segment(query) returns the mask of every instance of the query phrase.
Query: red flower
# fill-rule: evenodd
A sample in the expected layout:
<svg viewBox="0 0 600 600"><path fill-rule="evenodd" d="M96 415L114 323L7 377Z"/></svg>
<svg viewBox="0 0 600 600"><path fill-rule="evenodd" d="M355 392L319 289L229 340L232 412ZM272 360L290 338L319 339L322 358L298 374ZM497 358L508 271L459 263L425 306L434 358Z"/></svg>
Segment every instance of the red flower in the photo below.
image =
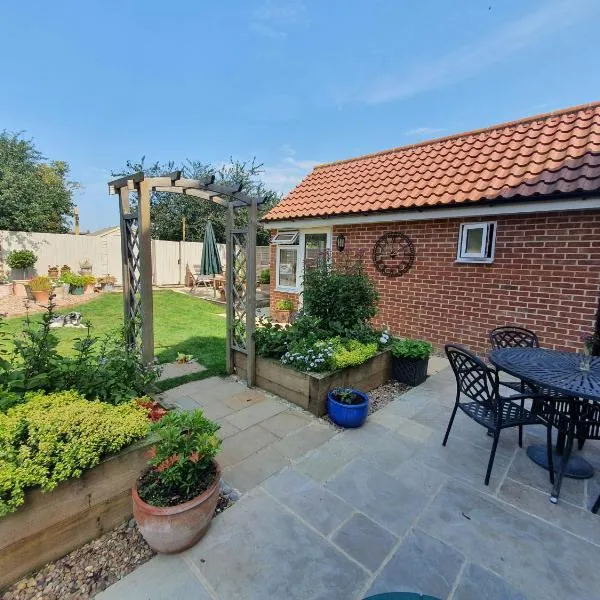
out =
<svg viewBox="0 0 600 600"><path fill-rule="evenodd" d="M175 464L180 461L180 456L176 454L175 454L162 461L158 466L157 464L156 468L158 472L162 472L171 467Z"/></svg>

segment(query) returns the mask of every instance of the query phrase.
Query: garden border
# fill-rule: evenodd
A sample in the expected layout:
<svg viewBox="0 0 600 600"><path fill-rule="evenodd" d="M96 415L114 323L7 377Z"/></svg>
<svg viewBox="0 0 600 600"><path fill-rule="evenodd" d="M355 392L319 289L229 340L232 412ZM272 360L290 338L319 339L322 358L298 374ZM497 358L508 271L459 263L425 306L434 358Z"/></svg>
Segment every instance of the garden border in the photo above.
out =
<svg viewBox="0 0 600 600"><path fill-rule="evenodd" d="M26 492L25 504L15 512L0 518L0 590L4 589L22 577L47 563L63 556L118 525L132 515L131 487L147 463L147 451L152 442L152 438L146 438L105 459L80 477L63 482L54 490L44 493L39 488Z"/></svg>
<svg viewBox="0 0 600 600"><path fill-rule="evenodd" d="M387 382L391 376L391 353L389 349L378 353L357 367L351 367L327 373L304 373L283 365L278 360L256 356L256 386L273 393L309 411L319 417L327 414L327 392L335 387L351 387L367 392ZM234 364L237 375L242 379L246 378L246 355L236 351L234 355Z"/></svg>

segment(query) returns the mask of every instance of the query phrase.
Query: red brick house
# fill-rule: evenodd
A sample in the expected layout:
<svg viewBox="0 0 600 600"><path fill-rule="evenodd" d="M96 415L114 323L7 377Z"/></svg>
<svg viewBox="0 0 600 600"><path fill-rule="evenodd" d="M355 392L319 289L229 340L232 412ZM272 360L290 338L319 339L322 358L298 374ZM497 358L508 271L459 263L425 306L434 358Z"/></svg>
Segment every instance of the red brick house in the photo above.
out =
<svg viewBox="0 0 600 600"><path fill-rule="evenodd" d="M380 293L379 324L387 324L395 334L427 339L440 346L449 341L464 343L480 353L487 349L487 332L497 325L516 324L535 330L546 347L576 349L581 347L580 334L593 331L600 281L600 102L391 150L317 166L262 222L272 230L271 263L271 308L279 298L289 297L300 304L304 258L321 249L331 249L333 260L363 249L366 271L375 280Z"/></svg>

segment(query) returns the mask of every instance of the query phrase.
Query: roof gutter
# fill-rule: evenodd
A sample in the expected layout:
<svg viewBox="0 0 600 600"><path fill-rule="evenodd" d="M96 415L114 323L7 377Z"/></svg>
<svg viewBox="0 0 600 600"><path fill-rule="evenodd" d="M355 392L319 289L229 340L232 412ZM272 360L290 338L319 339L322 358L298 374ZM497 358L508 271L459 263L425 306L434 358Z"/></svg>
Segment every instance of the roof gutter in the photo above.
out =
<svg viewBox="0 0 600 600"><path fill-rule="evenodd" d="M419 210L390 211L374 213L301 218L272 221L262 221L262 225L267 229L277 229L294 227L299 229L339 225L346 225L391 222L401 222L485 216L510 215L600 209L600 197L572 197L568 199L563 199L495 204L489 203L484 205L480 204L467 206L439 207L431 207Z"/></svg>

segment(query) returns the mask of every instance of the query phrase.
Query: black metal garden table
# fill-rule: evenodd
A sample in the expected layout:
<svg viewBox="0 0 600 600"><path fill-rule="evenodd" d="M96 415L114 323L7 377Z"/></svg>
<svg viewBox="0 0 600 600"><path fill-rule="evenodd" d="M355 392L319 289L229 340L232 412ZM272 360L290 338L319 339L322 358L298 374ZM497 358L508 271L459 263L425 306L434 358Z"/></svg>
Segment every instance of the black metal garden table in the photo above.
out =
<svg viewBox="0 0 600 600"><path fill-rule="evenodd" d="M577 402L581 399L600 402L600 357L592 357L589 363L589 369L582 368L582 358L576 353L537 348L507 348L490 351L489 360L497 369L519 378L523 381L543 390L548 390ZM576 455L569 458L564 476L575 478L588 478L593 476L594 472L592 465L582 457ZM530 445L527 450L528 456L539 465L548 469L546 446L541 445ZM561 473L561 451L555 451L555 470ZM573 409L570 419L577 419L579 411ZM552 501L556 501L556 495L553 491Z"/></svg>

